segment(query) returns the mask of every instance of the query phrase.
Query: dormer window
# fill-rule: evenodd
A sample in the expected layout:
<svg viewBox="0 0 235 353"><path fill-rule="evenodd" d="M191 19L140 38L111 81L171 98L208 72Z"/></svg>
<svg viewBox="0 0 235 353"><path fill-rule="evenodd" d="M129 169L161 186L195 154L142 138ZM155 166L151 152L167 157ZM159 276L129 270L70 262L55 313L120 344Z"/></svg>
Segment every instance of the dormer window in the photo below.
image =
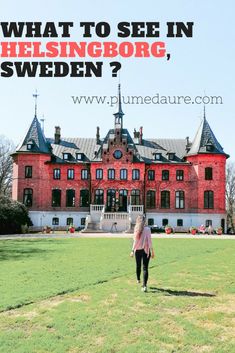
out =
<svg viewBox="0 0 235 353"><path fill-rule="evenodd" d="M176 153L170 153L172 152L168 153L168 159L170 160L174 160L175 154Z"/></svg>
<svg viewBox="0 0 235 353"><path fill-rule="evenodd" d="M76 159L79 161L80 160L82 160L83 156L83 154L81 153L77 153L76 155Z"/></svg>
<svg viewBox="0 0 235 353"><path fill-rule="evenodd" d="M32 150L34 144L33 141L29 141L27 144L27 150Z"/></svg>
<svg viewBox="0 0 235 353"><path fill-rule="evenodd" d="M206 149L206 151L210 152L214 150L214 147L210 139L208 139L205 145Z"/></svg>
<svg viewBox="0 0 235 353"><path fill-rule="evenodd" d="M70 156L70 154L68 153L63 153L63 160L69 160Z"/></svg>
<svg viewBox="0 0 235 353"><path fill-rule="evenodd" d="M208 143L206 146L206 151L208 152L212 152L214 147L213 146L211 143Z"/></svg>
<svg viewBox="0 0 235 353"><path fill-rule="evenodd" d="M161 160L161 153L155 153L155 160Z"/></svg>

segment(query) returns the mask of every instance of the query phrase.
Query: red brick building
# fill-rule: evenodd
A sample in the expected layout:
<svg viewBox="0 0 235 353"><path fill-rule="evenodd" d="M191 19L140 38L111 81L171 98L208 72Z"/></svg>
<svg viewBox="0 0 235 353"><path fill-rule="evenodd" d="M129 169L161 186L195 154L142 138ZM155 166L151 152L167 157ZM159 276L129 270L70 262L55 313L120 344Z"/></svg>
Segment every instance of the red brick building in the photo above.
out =
<svg viewBox="0 0 235 353"><path fill-rule="evenodd" d="M36 115L25 137L14 153L13 199L23 202L29 209L30 215L35 227L49 225L57 227L64 227L72 223L76 226L84 226L86 221L87 228L109 230L115 223L118 230L129 229L134 222L138 213L146 213L149 224L155 224L159 226L170 224L174 227L184 228L202 225L225 226L226 213L225 208L225 177L226 155L212 131L204 114L203 119L192 143L187 139L160 139L154 138L144 139L142 127L131 136L127 129L123 127L124 115L120 99L114 117L114 127L108 131L105 137L101 139L98 127L95 138L65 138L61 133L60 127L56 127L54 138L46 138Z"/></svg>

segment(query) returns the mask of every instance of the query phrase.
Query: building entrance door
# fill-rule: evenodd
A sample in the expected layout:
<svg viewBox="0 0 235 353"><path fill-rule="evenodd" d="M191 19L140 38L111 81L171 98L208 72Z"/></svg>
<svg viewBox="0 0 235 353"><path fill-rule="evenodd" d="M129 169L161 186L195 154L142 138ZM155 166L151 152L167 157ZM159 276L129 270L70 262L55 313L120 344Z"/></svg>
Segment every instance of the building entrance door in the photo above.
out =
<svg viewBox="0 0 235 353"><path fill-rule="evenodd" d="M107 195L106 210L108 212L114 212L115 210L116 193L116 190L112 189L108 189L107 191Z"/></svg>
<svg viewBox="0 0 235 353"><path fill-rule="evenodd" d="M119 211L122 212L127 212L127 194L128 194L127 190L123 189L119 191Z"/></svg>

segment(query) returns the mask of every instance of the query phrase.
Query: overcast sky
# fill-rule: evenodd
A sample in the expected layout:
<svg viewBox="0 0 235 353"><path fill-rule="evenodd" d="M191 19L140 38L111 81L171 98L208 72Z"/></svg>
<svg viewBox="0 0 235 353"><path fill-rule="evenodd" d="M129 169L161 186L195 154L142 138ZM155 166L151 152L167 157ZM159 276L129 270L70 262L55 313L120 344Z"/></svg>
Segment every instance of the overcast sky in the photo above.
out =
<svg viewBox="0 0 235 353"><path fill-rule="evenodd" d="M108 21L112 28L112 33L107 39L100 39L94 35L93 40L117 41L115 27L119 21L142 21L161 22L161 39L135 39L150 42L161 40L166 42L167 52L171 53L171 60L155 58L140 59L134 58L122 59L121 80L123 96L135 95L152 96L158 93L162 95L184 95L195 96L204 94L222 96L223 105L206 105L207 118L217 138L226 151L234 160L235 152L234 123L235 119L234 100L235 85L234 68L235 41L234 18L235 7L233 1L201 0L156 1L152 0L139 1L135 0L120 0L113 3L109 0L91 1L45 1L31 2L24 0L18 2L0 0L0 22L7 21L74 21L71 41L83 41L79 27L79 21ZM107 104L99 105L95 104L91 105L86 104L74 105L71 96L78 95L116 95L118 78L112 78L109 63L114 60L105 59L102 78L0 78L0 113L1 129L0 134L4 134L16 143L20 141L26 132L33 118L34 110L33 92L36 88L40 95L38 99L38 117L45 117L45 134L49 137L53 135L55 125L60 125L64 137L95 137L96 126L100 126L102 137L113 124L113 109ZM124 125L131 132L143 125L145 137L193 138L199 125L203 112L203 105L190 104L172 105L139 105L124 105ZM170 39L165 37L165 25L166 21L194 21L194 38L178 38Z"/></svg>

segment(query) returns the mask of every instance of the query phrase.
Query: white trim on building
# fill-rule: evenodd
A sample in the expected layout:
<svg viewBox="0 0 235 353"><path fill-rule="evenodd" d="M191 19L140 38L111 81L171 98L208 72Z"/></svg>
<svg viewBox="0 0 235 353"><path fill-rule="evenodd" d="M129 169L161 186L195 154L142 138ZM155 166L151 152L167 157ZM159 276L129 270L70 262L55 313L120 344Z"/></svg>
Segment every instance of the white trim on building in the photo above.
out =
<svg viewBox="0 0 235 353"><path fill-rule="evenodd" d="M182 220L182 228L186 229L192 226L198 227L203 224L205 226L209 220L214 228L220 227L222 219L224 219L224 224L226 228L226 214L202 214L194 213L196 214L188 213L153 213L147 212L146 214L147 224L150 218L153 225L161 227L163 226L163 220L174 228L178 226L177 223L178 220ZM41 228L46 226L55 227L68 227L67 221L68 217L73 219L73 224L76 228L79 227L84 227L86 218L91 212L77 212L55 211L30 211L29 215L33 223L33 227L37 228ZM123 221L121 218L120 220L115 218L115 222L117 222L117 228L120 232L120 230L128 229L127 224L123 229ZM59 218L59 224L53 224L53 218ZM114 213L113 216L118 215L118 213ZM95 221L99 222L99 218ZM109 229L112 226L108 225Z"/></svg>
<svg viewBox="0 0 235 353"><path fill-rule="evenodd" d="M73 225L76 227L80 227L85 225L83 224L82 224L89 213L90 212L82 212L50 211L29 211L29 215L33 224L33 227L42 227L49 226L53 227L53 218L58 218L59 220L59 224L55 226L62 227L67 227L67 219L72 217L73 221Z"/></svg>
<svg viewBox="0 0 235 353"><path fill-rule="evenodd" d="M183 223L182 227L186 228L190 228L192 226L198 227L203 224L204 225L206 225L206 222L210 220L212 222L212 226L213 228L220 227L221 225L221 220L224 219L224 223L226 227L226 214L204 214L194 213L196 214L190 213L152 213L146 212L147 223L149 219L153 219L153 224L158 226L161 227L163 226L163 219L168 221L167 223L173 227L177 227L177 220L181 220L184 222Z"/></svg>

